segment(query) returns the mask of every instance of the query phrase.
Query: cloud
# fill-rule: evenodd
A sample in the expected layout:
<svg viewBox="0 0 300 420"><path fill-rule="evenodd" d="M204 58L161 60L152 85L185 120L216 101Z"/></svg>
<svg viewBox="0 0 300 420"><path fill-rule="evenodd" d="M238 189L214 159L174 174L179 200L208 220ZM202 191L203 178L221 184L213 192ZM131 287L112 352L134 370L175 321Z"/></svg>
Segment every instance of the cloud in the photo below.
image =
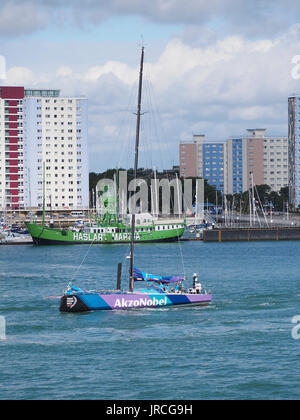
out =
<svg viewBox="0 0 300 420"><path fill-rule="evenodd" d="M29 34L45 27L47 23L47 13L43 7L38 7L31 1L26 1L22 2L16 1L4 1L0 6L0 36L4 37L17 36L25 34Z"/></svg>
<svg viewBox="0 0 300 420"><path fill-rule="evenodd" d="M125 83L130 84L134 83L136 80L136 73L135 69L131 69L127 64L119 62L113 61L109 61L102 66L94 66L88 69L84 77L87 81L92 82L97 82L101 77L105 75L114 74L117 78Z"/></svg>
<svg viewBox="0 0 300 420"><path fill-rule="evenodd" d="M143 110L147 112L142 119L142 150L148 150L146 162L141 156L141 165L149 165L149 159L158 165L164 159L164 166L170 166L178 162L178 144L180 140L190 140L195 133L205 133L208 140L224 140L233 135L242 135L249 126L259 125L267 128L269 133L287 135L287 96L295 91L300 91L299 81L292 78L292 57L300 53L300 26L295 25L279 37L250 40L240 35L217 37L206 45L192 45L185 40L181 32L178 37L170 40L158 58L149 63L146 50L145 77L143 104ZM95 65L93 56L88 64L80 67L65 62L61 55L54 71L40 71L38 67L8 67L6 84L24 84L28 87L62 88L62 94L71 95L86 95L89 99L89 125L91 170L102 170L109 166L115 166L121 155L126 156L128 165L132 165L133 158L135 127L136 91L139 57L136 58L136 65L131 65L121 60L108 60L100 65ZM73 44L74 55L78 46ZM166 144L169 149L166 153ZM160 152L159 143L162 147Z"/></svg>
<svg viewBox="0 0 300 420"><path fill-rule="evenodd" d="M249 2L238 0L192 0L186 2L179 0L112 0L67 0L63 2L59 0L2 0L0 8L0 36L17 36L21 34L29 34L47 27L51 26L59 30L69 25L72 29L77 28L85 29L91 26L97 26L109 18L120 17L137 16L149 21L161 24L176 24L186 26L183 30L187 39L193 31L201 43L201 34L208 34L211 29L219 31L223 34L234 33L243 34L249 37L256 38L262 35L273 37L278 34L284 32L286 28L296 23L300 10L300 3L293 0L253 0ZM194 28L198 28L198 32Z"/></svg>
<svg viewBox="0 0 300 420"><path fill-rule="evenodd" d="M273 119L276 114L277 118L278 116L277 112L275 115L275 108L270 105L262 106L256 105L258 106L252 106L246 107L248 106L233 108L228 112L228 119L232 121L242 120L243 121L248 122L254 121L257 125L261 120L268 119Z"/></svg>
<svg viewBox="0 0 300 420"><path fill-rule="evenodd" d="M71 67L66 65L63 65L58 69L56 73L57 77L68 78L72 76L73 75L73 71Z"/></svg>
<svg viewBox="0 0 300 420"><path fill-rule="evenodd" d="M25 67L12 67L7 70L5 84L8 85L30 85L35 79L34 73L29 69Z"/></svg>

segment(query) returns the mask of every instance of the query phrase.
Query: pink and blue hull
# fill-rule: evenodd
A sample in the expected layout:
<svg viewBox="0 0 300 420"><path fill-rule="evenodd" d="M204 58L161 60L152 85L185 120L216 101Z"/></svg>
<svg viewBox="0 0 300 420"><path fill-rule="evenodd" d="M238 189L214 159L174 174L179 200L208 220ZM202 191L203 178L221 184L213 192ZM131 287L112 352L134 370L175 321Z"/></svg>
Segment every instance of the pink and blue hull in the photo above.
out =
<svg viewBox="0 0 300 420"><path fill-rule="evenodd" d="M210 303L212 299L212 296L208 294L193 294L145 293L140 293L136 292L130 293L121 293L116 292L112 293L103 293L82 292L78 293L66 294L61 298L60 312L83 312L101 310L120 310L146 308L158 308L182 305L200 305L204 306Z"/></svg>

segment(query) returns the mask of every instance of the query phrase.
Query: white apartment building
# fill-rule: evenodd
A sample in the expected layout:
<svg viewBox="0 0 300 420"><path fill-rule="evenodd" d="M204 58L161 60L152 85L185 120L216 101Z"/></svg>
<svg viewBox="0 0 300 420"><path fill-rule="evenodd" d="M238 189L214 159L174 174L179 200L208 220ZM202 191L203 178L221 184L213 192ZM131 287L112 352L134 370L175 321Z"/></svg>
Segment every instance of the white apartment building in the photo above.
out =
<svg viewBox="0 0 300 420"><path fill-rule="evenodd" d="M281 136L266 136L266 129L247 129L247 136L238 136L228 139L226 145L226 170L227 174L225 186L225 193L230 194L242 193L250 188L252 183L252 174L255 185L260 185L264 184L270 186L271 190L279 192L282 188L288 186L289 170L289 164L288 141L287 137Z"/></svg>
<svg viewBox="0 0 300 420"><path fill-rule="evenodd" d="M6 193L0 197L0 203L8 208L15 209L41 208L43 204L43 179L45 175L45 196L46 208L54 210L75 209L89 208L89 183L87 119L87 99L79 97L62 97L59 90L44 90L2 87L0 91L0 159L5 156L6 165L0 165L0 188L5 181Z"/></svg>
<svg viewBox="0 0 300 420"><path fill-rule="evenodd" d="M227 194L240 194L250 189L252 185L252 178L256 186L265 184L270 186L271 190L279 192L282 188L287 187L289 182L289 154L288 141L287 137L267 135L266 129L258 128L254 129L247 129L247 134L230 138L225 142L207 142L204 135L193 135L193 142L181 142L179 146L180 174L183 177L202 177L207 180L209 184L216 187L216 189ZM300 196L300 180L299 182L299 198ZM299 147L299 157L300 155L300 145Z"/></svg>
<svg viewBox="0 0 300 420"><path fill-rule="evenodd" d="M282 187L287 187L289 182L288 155L288 141L287 137L265 137L264 140L264 183L270 186L273 191L280 191Z"/></svg>

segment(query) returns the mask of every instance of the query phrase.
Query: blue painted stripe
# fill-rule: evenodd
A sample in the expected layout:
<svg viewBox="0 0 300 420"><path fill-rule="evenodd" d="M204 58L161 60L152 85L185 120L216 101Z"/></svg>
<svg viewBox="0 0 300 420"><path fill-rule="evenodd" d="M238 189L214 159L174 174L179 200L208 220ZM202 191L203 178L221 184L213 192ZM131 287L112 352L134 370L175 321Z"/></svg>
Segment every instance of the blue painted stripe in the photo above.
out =
<svg viewBox="0 0 300 420"><path fill-rule="evenodd" d="M175 305L182 304L186 304L190 303L190 301L186 296L182 295L178 294L180 295L169 295L167 299L171 301L171 304Z"/></svg>
<svg viewBox="0 0 300 420"><path fill-rule="evenodd" d="M105 300L98 295L96 294L94 295L81 295L79 296L80 298L87 307L92 310L101 310L101 309L105 310L109 310L113 309L104 301Z"/></svg>

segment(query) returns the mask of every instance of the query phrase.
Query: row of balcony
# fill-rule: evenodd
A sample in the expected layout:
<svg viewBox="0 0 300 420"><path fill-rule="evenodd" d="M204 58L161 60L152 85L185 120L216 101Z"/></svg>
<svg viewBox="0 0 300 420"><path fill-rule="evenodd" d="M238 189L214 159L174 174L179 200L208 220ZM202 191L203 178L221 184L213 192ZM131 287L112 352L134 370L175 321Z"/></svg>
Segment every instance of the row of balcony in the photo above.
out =
<svg viewBox="0 0 300 420"><path fill-rule="evenodd" d="M14 107L16 106L11 104L17 102L17 103L16 107L17 106L19 107L23 105L23 101L20 99L16 99L12 100L14 99L8 100L6 99L4 102L4 106L7 107Z"/></svg>
<svg viewBox="0 0 300 420"><path fill-rule="evenodd" d="M18 172L10 172L10 170L8 169L5 170L5 176L6 176L5 178L8 182L10 179L10 175L18 175L19 178L23 178L24 176L24 172L23 168L19 167L18 168Z"/></svg>
<svg viewBox="0 0 300 420"><path fill-rule="evenodd" d="M19 107L21 106L19 105L15 106L5 106L4 111L5 114L13 114L17 113L15 112L16 110L18 114L23 112L23 107Z"/></svg>
<svg viewBox="0 0 300 420"><path fill-rule="evenodd" d="M4 121L7 122L18 122L23 121L23 116L22 114L11 114L7 115L6 113ZM18 121L12 121L10 120L10 116L14 116L15 115L18 117L17 120Z"/></svg>
<svg viewBox="0 0 300 420"><path fill-rule="evenodd" d="M11 144L8 146L7 144L5 147L5 152L17 152L22 153L24 152L23 147L23 146L18 143L19 144ZM15 150L11 150L11 146L17 146L17 149Z"/></svg>
<svg viewBox="0 0 300 420"><path fill-rule="evenodd" d="M11 121L9 122L5 122L5 129L9 129L14 130L19 129L23 129L23 124L21 124L16 128L11 128L10 124L12 124L16 122L11 122Z"/></svg>

